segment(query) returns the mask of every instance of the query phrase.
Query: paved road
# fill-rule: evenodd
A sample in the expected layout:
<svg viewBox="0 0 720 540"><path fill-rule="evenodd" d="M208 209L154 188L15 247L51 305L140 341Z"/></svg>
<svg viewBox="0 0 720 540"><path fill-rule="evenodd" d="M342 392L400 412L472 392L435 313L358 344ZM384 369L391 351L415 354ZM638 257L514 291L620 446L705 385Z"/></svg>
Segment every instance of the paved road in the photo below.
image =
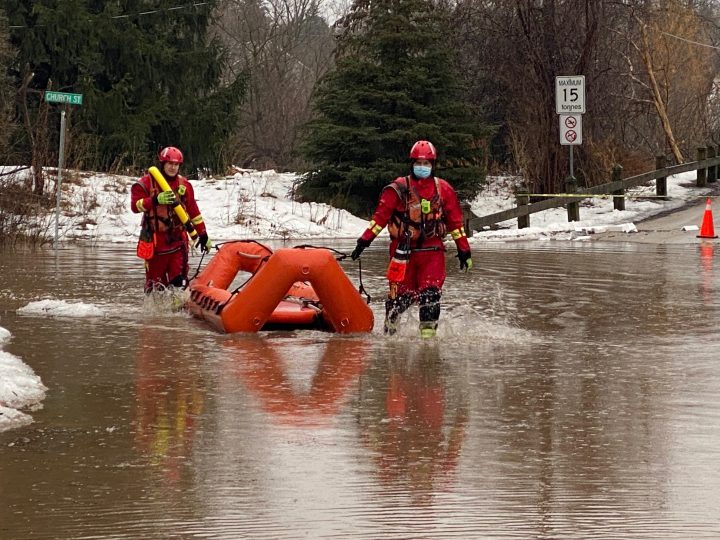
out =
<svg viewBox="0 0 720 540"><path fill-rule="evenodd" d="M704 196L697 199L682 208L666 212L636 223L638 233L610 232L593 235L593 239L599 241L612 241L650 243L683 244L693 244L711 240L701 239L697 237L699 229L683 231L683 227L700 227L704 216L706 199ZM713 221L716 234L720 231L720 202L719 198L713 198Z"/></svg>

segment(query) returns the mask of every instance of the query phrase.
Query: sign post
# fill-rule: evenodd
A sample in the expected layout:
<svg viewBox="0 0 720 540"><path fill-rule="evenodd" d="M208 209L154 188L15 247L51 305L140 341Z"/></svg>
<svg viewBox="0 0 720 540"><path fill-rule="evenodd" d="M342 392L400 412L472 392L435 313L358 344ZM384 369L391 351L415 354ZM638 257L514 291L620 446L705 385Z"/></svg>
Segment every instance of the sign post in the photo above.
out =
<svg viewBox="0 0 720 540"><path fill-rule="evenodd" d="M65 129L66 123L66 112L64 108L61 113L59 152L57 183L56 206L54 245L55 250L58 246L60 205L61 201L61 192L62 170L64 163ZM83 101L83 94L68 93L48 91L45 91L44 97L47 103L58 103L81 106Z"/></svg>
<svg viewBox="0 0 720 540"><path fill-rule="evenodd" d="M559 114L560 126L560 144L570 146L570 177L574 179L573 162L573 146L582 144L582 114Z"/></svg>
<svg viewBox="0 0 720 540"><path fill-rule="evenodd" d="M573 146L582 144L582 114L586 113L585 104L585 78L582 74L577 76L556 76L556 112L559 116L560 126L560 144L570 146L570 180L575 181L573 166Z"/></svg>

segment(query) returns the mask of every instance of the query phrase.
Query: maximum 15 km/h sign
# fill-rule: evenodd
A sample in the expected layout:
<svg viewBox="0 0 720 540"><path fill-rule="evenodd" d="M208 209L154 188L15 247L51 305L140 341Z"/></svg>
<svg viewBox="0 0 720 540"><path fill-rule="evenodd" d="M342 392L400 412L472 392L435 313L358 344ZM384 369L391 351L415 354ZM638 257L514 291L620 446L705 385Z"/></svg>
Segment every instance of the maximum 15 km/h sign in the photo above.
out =
<svg viewBox="0 0 720 540"><path fill-rule="evenodd" d="M586 112L585 105L585 78L582 74L577 76L560 76L556 77L556 114L582 114Z"/></svg>

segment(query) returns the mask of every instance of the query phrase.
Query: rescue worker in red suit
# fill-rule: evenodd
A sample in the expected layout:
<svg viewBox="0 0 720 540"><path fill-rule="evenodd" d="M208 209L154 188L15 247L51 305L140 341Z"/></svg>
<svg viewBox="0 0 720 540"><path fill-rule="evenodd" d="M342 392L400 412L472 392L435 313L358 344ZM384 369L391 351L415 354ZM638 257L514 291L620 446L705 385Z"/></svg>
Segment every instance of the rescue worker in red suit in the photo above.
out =
<svg viewBox="0 0 720 540"><path fill-rule="evenodd" d="M420 335L427 338L435 336L440 314L440 301L442 288L446 276L444 236L449 232L457 247L461 270L467 272L472 268L471 251L463 225L463 214L455 191L447 181L434 176L433 171L437 157L436 149L430 141L420 140L413 145L410 152L412 171L410 175L398 178L383 189L376 209L368 227L357 241L357 245L351 255L353 260L357 259L386 225L391 236L390 255L394 261L400 259L407 250L408 256L402 281L397 282L390 279L390 289L386 303L385 333L395 334L399 316L414 303L418 302L420 319Z"/></svg>
<svg viewBox="0 0 720 540"><path fill-rule="evenodd" d="M159 155L160 170L172 190L161 191L152 176L148 173L131 187L131 208L133 212L143 214L141 229L141 239L145 238L152 242L151 252L145 262L146 277L145 292L149 293L156 289L162 289L169 286L180 287L186 284L189 270L188 261L188 234L172 208L178 201L182 204L198 234L197 246L204 252L211 250L212 244L208 237L203 219L195 199L193 187L189 181L178 173L183 160L182 152L173 146L162 149Z"/></svg>

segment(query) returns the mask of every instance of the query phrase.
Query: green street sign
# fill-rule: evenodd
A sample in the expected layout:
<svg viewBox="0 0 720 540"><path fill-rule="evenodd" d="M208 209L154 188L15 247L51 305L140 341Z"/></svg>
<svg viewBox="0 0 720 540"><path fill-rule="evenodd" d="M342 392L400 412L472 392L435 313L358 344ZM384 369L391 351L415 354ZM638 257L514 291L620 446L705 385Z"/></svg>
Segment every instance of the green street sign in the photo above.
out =
<svg viewBox="0 0 720 540"><path fill-rule="evenodd" d="M83 99L83 94L69 93L49 91L45 91L44 97L46 102L51 103L64 103L74 105L82 105Z"/></svg>

